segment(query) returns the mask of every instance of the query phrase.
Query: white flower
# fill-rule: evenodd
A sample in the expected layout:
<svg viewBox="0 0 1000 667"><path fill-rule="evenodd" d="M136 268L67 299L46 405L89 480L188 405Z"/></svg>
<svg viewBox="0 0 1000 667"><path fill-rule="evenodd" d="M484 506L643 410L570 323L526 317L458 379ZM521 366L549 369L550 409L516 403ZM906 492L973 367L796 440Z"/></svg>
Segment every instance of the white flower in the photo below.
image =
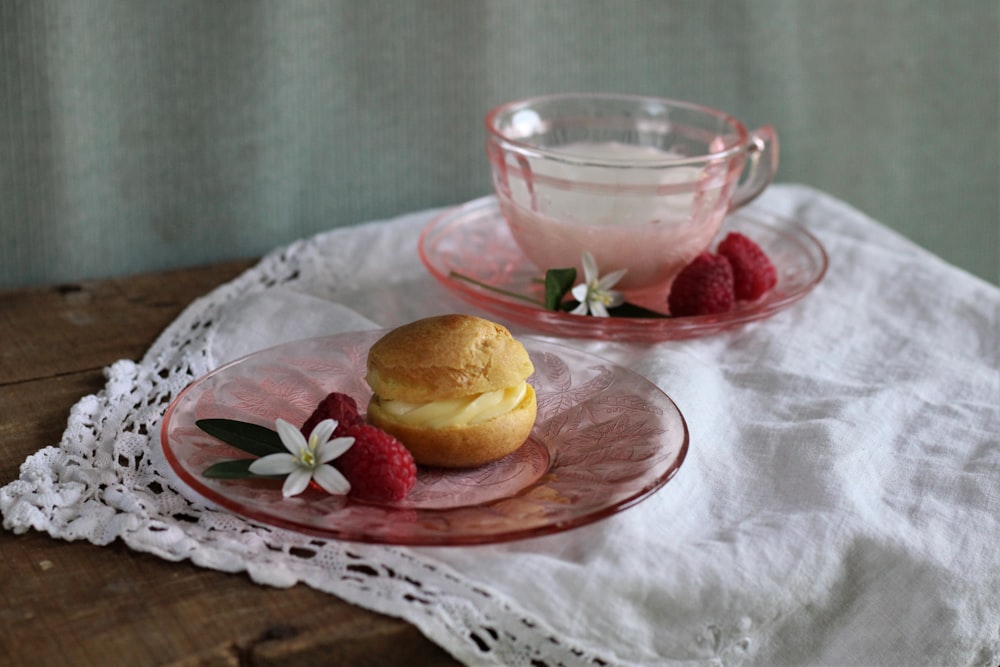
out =
<svg viewBox="0 0 1000 667"><path fill-rule="evenodd" d="M337 426L337 420L327 419L319 422L311 432L308 443L299 429L281 418L276 420L276 428L282 443L290 453L278 453L267 455L253 462L249 467L250 472L260 475L287 475L282 490L284 498L302 493L313 479L330 494L343 495L350 491L350 483L337 469L327 464L346 452L354 443L354 437L331 438Z"/></svg>
<svg viewBox="0 0 1000 667"><path fill-rule="evenodd" d="M626 269L621 269L599 279L597 264L595 260L589 251L584 251L582 258L585 282L574 287L570 293L580 304L570 312L575 315L585 315L589 313L598 317L609 317L608 309L621 305L624 301L624 297L621 293L610 289L626 274Z"/></svg>

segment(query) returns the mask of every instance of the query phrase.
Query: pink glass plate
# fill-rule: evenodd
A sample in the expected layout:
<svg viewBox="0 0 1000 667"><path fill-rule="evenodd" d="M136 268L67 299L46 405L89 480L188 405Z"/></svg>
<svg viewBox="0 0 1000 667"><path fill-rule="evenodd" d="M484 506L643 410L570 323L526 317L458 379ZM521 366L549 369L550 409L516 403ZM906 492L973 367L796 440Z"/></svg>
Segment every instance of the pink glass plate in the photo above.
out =
<svg viewBox="0 0 1000 667"><path fill-rule="evenodd" d="M309 489L302 495L284 500L278 480L220 480L203 477L201 471L217 461L248 456L197 429L195 421L204 418L232 418L273 427L276 417L302 424L322 397L332 391L346 392L365 407L371 394L364 377L368 347L385 331L353 332L290 343L256 353L214 371L188 386L167 409L160 436L166 459L177 475L197 493L231 511L258 522L324 537L373 543L409 545L461 545L500 542L555 533L597 521L639 503L669 481L680 467L689 445L686 421L672 400L644 377L578 350L526 337L523 341L537 370L529 380L538 396L538 417L530 438L520 449L494 464L458 471L420 467L416 485L404 501L392 504L365 503Z"/></svg>
<svg viewBox="0 0 1000 667"><path fill-rule="evenodd" d="M490 286L543 301L543 289L538 280L545 274L521 252L509 231L494 198L490 196L450 209L432 220L424 230L419 241L420 257L428 271L447 288L465 301L501 318L536 330L565 336L639 342L654 342L710 335L768 317L798 301L819 283L826 271L828 262L825 250L816 238L798 224L771 214L744 208L726 217L719 237L730 231L740 231L755 241L769 255L778 272L778 284L757 301L738 304L731 312L715 315L668 318L598 318L546 310L542 307L454 277L458 273ZM657 312L667 313L665 288L628 295L629 301Z"/></svg>

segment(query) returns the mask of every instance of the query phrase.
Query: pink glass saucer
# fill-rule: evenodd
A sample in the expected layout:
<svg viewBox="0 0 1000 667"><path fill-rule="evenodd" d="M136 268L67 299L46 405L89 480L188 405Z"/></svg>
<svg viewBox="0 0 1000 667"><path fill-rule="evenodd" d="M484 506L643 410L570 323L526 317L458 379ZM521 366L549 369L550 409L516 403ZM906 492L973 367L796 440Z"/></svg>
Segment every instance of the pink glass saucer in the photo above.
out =
<svg viewBox="0 0 1000 667"><path fill-rule="evenodd" d="M196 428L198 418L229 418L273 427L277 417L301 424L325 395L334 390L348 393L363 407L371 395L364 378L368 348L385 330L349 333L290 343L256 353L218 369L188 386L168 407L160 434L166 460L183 482L211 502L254 521L317 536L372 543L437 546L494 543L561 532L605 518L639 503L669 481L679 469L689 445L686 421L672 400L644 377L578 350L526 337L522 339L537 369L530 381L538 396L538 418L529 440L519 450L492 464L468 470L419 469L417 483L403 502L391 504L364 503L310 489L300 496L283 499L280 480L222 480L203 477L201 472L215 462L249 456Z"/></svg>
<svg viewBox="0 0 1000 667"><path fill-rule="evenodd" d="M772 214L750 209L741 209L726 218L719 237L730 231L740 231L755 241L770 257L778 272L778 284L757 301L739 304L731 311L716 315L668 318L592 317L547 310L541 306L543 289L538 280L545 275L520 250L509 231L494 198L490 196L447 210L429 223L422 233L418 246L421 259L430 273L448 289L467 302L497 316L538 331L564 336L638 342L653 342L711 335L768 317L800 300L818 284L826 272L828 259L822 244L800 225ZM666 291L629 295L630 302L666 315ZM484 284L535 299L537 305L455 277L455 272Z"/></svg>

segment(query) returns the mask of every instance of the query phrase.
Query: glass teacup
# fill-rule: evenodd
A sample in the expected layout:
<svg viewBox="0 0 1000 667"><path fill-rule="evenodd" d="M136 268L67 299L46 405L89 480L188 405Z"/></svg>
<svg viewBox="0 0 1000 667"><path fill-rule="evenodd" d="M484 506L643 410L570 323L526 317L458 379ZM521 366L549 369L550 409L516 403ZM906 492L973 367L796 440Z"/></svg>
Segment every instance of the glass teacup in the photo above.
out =
<svg viewBox="0 0 1000 667"><path fill-rule="evenodd" d="M578 267L584 250L592 252L602 275L624 267L628 271L617 287L624 289L642 289L668 285L682 268L710 245L726 213L754 199L773 179L778 163L778 136L769 125L749 132L740 121L722 112L692 103L656 98L608 94L560 94L509 102L492 110L486 115L487 149L498 204L519 247L540 269Z"/></svg>

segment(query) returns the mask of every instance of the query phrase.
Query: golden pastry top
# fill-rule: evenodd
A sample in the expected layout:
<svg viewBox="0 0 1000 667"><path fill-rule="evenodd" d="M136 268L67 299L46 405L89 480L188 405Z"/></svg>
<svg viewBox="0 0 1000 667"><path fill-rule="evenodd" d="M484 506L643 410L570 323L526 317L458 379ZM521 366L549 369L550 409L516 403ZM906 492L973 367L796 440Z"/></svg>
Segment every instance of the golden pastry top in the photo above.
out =
<svg viewBox="0 0 1000 667"><path fill-rule="evenodd" d="M368 354L366 381L380 400L395 400L416 404L474 396L521 385L535 370L524 347L501 325L479 317L454 314L421 319L390 331L371 347Z"/></svg>

